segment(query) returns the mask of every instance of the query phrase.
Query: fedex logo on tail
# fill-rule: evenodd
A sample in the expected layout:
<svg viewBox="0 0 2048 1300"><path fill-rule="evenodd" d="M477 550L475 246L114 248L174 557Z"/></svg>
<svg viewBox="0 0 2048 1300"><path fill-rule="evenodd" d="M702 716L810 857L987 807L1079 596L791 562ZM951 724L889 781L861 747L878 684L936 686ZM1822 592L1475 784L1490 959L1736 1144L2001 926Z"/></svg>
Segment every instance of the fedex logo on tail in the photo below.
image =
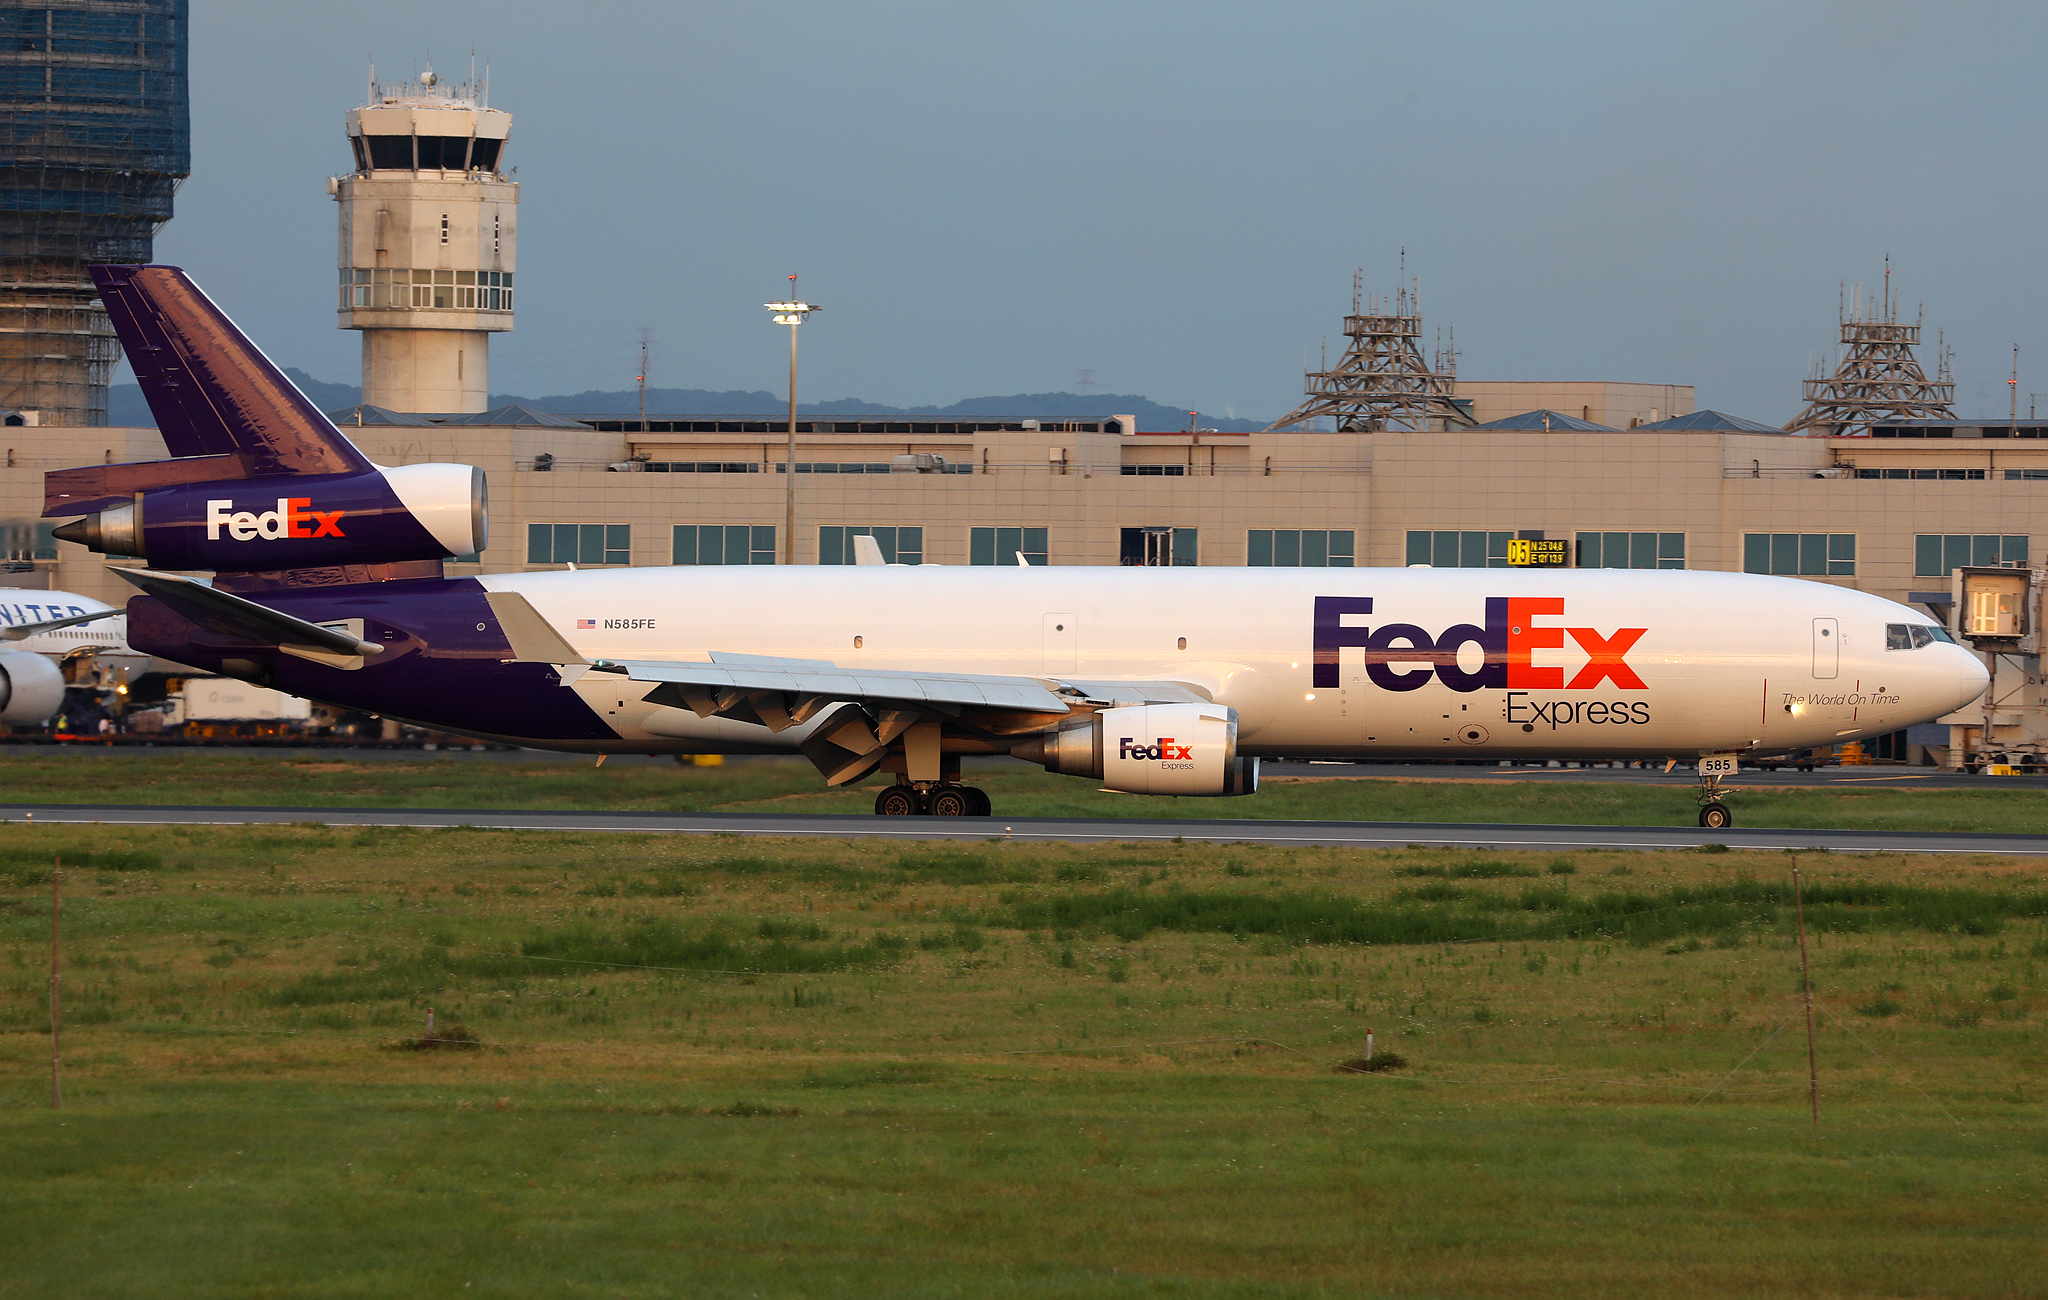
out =
<svg viewBox="0 0 2048 1300"><path fill-rule="evenodd" d="M312 498L277 498L276 509L260 513L235 510L233 500L207 500L206 537L208 541L219 541L223 527L234 541L246 541L262 539L345 537L339 522L346 512L342 510L318 511L309 509Z"/></svg>
<svg viewBox="0 0 2048 1300"><path fill-rule="evenodd" d="M1453 691L1468 693L1484 689L1591 690L1608 681L1623 691L1649 689L1624 658L1648 628L1621 628L1607 634L1590 627L1561 626L1566 603L1562 597L1487 597L1483 624L1458 624L1434 634L1412 623L1348 624L1344 619L1373 613L1372 597L1316 597L1314 608L1312 685L1321 690L1340 686L1339 652L1350 647L1364 649L1366 675L1375 686L1392 691L1413 691L1436 679ZM1565 648L1567 635L1587 657L1567 682L1564 667L1535 664L1532 656L1539 651ZM1460 665L1460 652L1468 644L1481 647L1479 666L1469 670Z"/></svg>

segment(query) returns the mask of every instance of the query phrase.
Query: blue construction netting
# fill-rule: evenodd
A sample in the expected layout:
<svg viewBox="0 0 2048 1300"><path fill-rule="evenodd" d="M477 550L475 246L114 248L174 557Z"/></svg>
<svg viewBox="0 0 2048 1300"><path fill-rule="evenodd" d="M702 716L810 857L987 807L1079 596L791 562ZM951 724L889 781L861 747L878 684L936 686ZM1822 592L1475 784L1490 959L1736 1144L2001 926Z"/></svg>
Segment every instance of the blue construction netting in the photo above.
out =
<svg viewBox="0 0 2048 1300"><path fill-rule="evenodd" d="M188 0L77 0L28 4L0 0L0 260L149 261L155 230L170 217L177 184L191 171L187 71Z"/></svg>

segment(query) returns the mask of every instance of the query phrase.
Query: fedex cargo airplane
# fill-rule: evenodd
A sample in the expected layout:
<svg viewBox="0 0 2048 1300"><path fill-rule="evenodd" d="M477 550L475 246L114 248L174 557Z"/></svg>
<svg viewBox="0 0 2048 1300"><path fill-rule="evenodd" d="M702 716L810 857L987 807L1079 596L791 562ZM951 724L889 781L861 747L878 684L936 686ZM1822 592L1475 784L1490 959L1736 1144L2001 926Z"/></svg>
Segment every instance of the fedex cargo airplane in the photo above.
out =
<svg viewBox="0 0 2048 1300"><path fill-rule="evenodd" d="M1126 792L1216 796L1252 793L1261 757L1676 760L1698 765L1702 826L1731 824L1719 783L1742 758L1891 732L1960 708L1985 689L1986 669L1923 613L1860 592L1791 579L1704 571L946 567L668 567L444 577L442 562L488 544L484 474L457 464L375 466L299 392L176 267L93 267L95 280L173 456L169 461L55 471L46 477L46 515L78 516L57 535L149 566L119 570L146 594L129 602L129 640L139 650L329 703L489 739L575 752L802 753L833 786L893 773L875 802L880 815L987 816L987 796L959 779L963 754L1007 754Z"/></svg>

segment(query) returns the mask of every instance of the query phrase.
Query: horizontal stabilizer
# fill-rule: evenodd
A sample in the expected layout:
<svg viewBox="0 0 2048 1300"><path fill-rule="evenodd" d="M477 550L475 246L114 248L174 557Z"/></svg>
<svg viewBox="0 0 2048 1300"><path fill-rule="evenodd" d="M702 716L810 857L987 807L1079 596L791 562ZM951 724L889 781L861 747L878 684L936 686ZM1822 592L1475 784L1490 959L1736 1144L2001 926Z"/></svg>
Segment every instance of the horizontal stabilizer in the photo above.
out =
<svg viewBox="0 0 2048 1300"><path fill-rule="evenodd" d="M242 455L249 473L260 477L368 472L374 466L335 427L176 266L93 265L89 269L164 440L174 457Z"/></svg>
<svg viewBox="0 0 2048 1300"><path fill-rule="evenodd" d="M289 652L354 658L382 653L384 648L345 631L302 620L197 580L173 574L116 567L112 571L193 622L213 631L270 645Z"/></svg>
<svg viewBox="0 0 2048 1300"><path fill-rule="evenodd" d="M202 456L160 461L88 466L49 471L44 474L44 516L69 516L101 510L130 501L136 493L169 486L250 478L247 457L237 456Z"/></svg>

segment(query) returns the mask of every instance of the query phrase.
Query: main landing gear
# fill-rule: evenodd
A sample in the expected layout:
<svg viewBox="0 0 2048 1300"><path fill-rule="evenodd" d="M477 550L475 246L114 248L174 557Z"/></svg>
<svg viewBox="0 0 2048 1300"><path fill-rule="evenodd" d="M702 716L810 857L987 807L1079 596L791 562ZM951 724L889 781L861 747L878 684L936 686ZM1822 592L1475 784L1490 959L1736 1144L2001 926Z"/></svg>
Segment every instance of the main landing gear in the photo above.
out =
<svg viewBox="0 0 2048 1300"><path fill-rule="evenodd" d="M993 812L990 799L981 789L950 782L895 785L884 789L876 796L875 813L879 816L902 816L925 815L952 817L988 817Z"/></svg>
<svg viewBox="0 0 2048 1300"><path fill-rule="evenodd" d="M1733 814L1727 803L1723 801L1720 784L1722 776L1702 774L1699 778L1700 787L1697 796L1700 806L1698 817L1699 826L1710 829L1724 829L1733 825Z"/></svg>

